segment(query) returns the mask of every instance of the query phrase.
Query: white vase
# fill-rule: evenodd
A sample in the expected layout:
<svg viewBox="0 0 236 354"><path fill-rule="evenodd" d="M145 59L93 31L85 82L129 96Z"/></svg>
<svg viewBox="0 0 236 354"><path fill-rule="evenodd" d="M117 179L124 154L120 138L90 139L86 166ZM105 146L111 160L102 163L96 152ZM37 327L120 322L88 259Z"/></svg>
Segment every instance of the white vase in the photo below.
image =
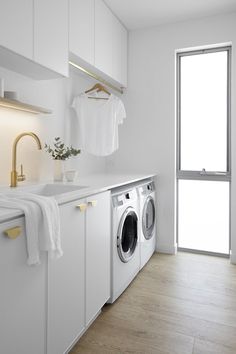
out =
<svg viewBox="0 0 236 354"><path fill-rule="evenodd" d="M62 182L64 179L64 161L62 160L54 160L54 181L57 182Z"/></svg>

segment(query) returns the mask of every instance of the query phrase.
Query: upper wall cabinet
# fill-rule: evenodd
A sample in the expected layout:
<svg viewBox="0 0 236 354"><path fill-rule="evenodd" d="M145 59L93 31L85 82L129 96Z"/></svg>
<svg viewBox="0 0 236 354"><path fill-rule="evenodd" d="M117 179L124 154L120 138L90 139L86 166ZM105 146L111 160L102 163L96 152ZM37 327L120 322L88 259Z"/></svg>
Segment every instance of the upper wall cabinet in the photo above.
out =
<svg viewBox="0 0 236 354"><path fill-rule="evenodd" d="M96 0L95 3L95 66L100 70L113 78L112 61L112 52L113 30L113 26L114 16L102 0Z"/></svg>
<svg viewBox="0 0 236 354"><path fill-rule="evenodd" d="M0 0L0 65L9 69L30 77L38 79L48 79L63 76L68 76L68 0L23 0L19 1L13 0Z"/></svg>
<svg viewBox="0 0 236 354"><path fill-rule="evenodd" d="M70 6L69 17L70 15L69 31L70 35L69 40L69 45L70 51L76 55L90 64L94 65L94 18L95 14L94 9L94 0L70 0Z"/></svg>
<svg viewBox="0 0 236 354"><path fill-rule="evenodd" d="M13 0L0 0L0 44L5 47L9 49L26 57L31 59L33 55L33 49L32 45L33 41L33 1L31 0L23 0L19 1Z"/></svg>
<svg viewBox="0 0 236 354"><path fill-rule="evenodd" d="M34 0L34 61L64 76L68 76L68 4L68 0Z"/></svg>
<svg viewBox="0 0 236 354"><path fill-rule="evenodd" d="M127 31L102 0L70 0L70 22L69 41L70 59L76 64L81 65L87 69L92 70L99 75L103 75L105 79L110 78L123 87L127 87Z"/></svg>
<svg viewBox="0 0 236 354"><path fill-rule="evenodd" d="M113 16L113 30L112 53L112 70L114 79L122 83L124 87L127 87L127 45L128 47L127 38L127 31L117 18Z"/></svg>

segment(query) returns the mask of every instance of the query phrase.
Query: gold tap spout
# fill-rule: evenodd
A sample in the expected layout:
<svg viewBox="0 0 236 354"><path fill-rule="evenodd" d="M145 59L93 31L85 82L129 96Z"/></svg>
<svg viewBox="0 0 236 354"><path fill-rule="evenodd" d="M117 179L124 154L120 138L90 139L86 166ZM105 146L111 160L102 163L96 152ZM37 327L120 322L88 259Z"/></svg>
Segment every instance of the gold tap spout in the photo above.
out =
<svg viewBox="0 0 236 354"><path fill-rule="evenodd" d="M18 174L16 170L17 158L17 145L20 139L25 136L30 136L36 141L38 149L41 150L42 148L42 146L40 140L36 134L31 132L26 132L19 134L15 139L13 144L12 153L12 165L11 178L11 182L10 186L12 187L16 187L17 185L17 181L22 181L26 178L25 177L21 171L21 176L18 176Z"/></svg>

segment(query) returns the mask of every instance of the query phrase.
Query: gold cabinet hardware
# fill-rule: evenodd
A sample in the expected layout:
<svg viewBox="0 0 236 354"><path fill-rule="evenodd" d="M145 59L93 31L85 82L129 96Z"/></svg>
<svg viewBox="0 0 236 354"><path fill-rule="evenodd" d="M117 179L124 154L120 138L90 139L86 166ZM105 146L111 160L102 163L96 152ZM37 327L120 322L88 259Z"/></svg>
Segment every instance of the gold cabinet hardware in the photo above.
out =
<svg viewBox="0 0 236 354"><path fill-rule="evenodd" d="M19 236L21 235L21 227L18 226L13 228L8 229L3 232L5 235L11 239L15 239Z"/></svg>
<svg viewBox="0 0 236 354"><path fill-rule="evenodd" d="M92 207L95 207L97 204L97 200L91 200L93 201L88 201L88 205Z"/></svg>
<svg viewBox="0 0 236 354"><path fill-rule="evenodd" d="M84 211L87 209L87 204L83 203L83 204L76 205L76 209L77 208L81 211L83 212Z"/></svg>

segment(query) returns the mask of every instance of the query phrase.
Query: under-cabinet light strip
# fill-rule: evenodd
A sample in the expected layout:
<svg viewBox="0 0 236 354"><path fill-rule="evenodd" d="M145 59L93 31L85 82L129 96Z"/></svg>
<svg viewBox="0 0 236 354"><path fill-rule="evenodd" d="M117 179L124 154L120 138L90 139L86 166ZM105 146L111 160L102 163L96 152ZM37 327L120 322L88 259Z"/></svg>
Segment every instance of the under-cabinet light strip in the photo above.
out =
<svg viewBox="0 0 236 354"><path fill-rule="evenodd" d="M39 112L32 110L27 109L17 106L9 104L6 104L1 102L0 105L1 107L13 109L21 111L24 111L35 114L38 114Z"/></svg>
<svg viewBox="0 0 236 354"><path fill-rule="evenodd" d="M10 100L5 98L0 98L0 107L8 108L26 112L37 114L43 113L44 114L48 114L53 113L49 110L45 109L44 108L31 105L17 101Z"/></svg>
<svg viewBox="0 0 236 354"><path fill-rule="evenodd" d="M123 94L123 89L121 88L119 88L108 82L102 78L95 74L85 69L79 65L71 61L69 61L69 64L74 67L78 69L91 77L100 82L104 84L112 89L117 91L122 94Z"/></svg>

